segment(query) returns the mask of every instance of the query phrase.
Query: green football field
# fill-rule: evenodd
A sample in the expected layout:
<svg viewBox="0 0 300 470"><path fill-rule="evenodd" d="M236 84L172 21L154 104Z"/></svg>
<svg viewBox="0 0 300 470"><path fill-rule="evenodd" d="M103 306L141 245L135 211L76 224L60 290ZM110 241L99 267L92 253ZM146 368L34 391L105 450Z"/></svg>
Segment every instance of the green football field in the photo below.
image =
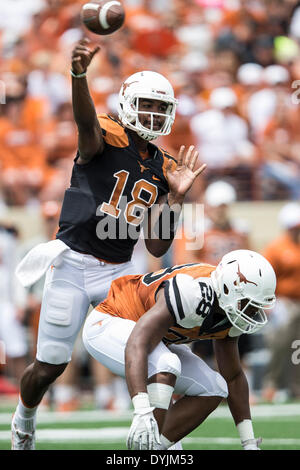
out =
<svg viewBox="0 0 300 470"><path fill-rule="evenodd" d="M85 410L68 413L60 413L40 411L38 416L37 437L37 450L125 450L126 437L131 420L131 412L120 413L97 410ZM300 403L277 405L257 405L252 407L252 415L256 437L263 437L263 442L261 446L262 450L300 450ZM183 450L240 450L241 448L236 430L226 405L218 408L202 425L183 440ZM10 450L10 424L12 412L12 408L3 408L0 412L0 450Z"/></svg>

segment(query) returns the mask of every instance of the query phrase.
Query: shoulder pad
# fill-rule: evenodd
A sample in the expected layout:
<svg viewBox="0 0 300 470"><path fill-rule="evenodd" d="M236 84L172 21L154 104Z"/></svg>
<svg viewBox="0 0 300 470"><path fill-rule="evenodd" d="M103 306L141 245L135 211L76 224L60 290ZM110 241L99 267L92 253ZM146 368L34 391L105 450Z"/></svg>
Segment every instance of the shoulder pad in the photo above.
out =
<svg viewBox="0 0 300 470"><path fill-rule="evenodd" d="M165 298L170 312L174 317L177 324L185 328L190 328L201 325L203 323L204 319L198 311L198 307L202 297L202 294L200 286L198 282L190 276L186 274L178 274L165 282L164 288Z"/></svg>
<svg viewBox="0 0 300 470"><path fill-rule="evenodd" d="M97 116L102 130L103 130L103 136L106 143L112 146L122 148L129 146L129 140L124 128L118 121L106 114L101 114Z"/></svg>

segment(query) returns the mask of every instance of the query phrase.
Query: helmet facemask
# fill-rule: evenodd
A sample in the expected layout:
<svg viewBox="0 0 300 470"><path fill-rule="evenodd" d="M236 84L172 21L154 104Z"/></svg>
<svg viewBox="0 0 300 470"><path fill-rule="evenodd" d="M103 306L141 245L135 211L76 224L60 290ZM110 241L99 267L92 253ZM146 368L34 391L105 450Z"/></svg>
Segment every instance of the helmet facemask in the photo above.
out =
<svg viewBox="0 0 300 470"><path fill-rule="evenodd" d="M237 300L235 306L229 306L224 309L226 314L232 325L244 333L250 334L257 331L267 323L268 319L265 310L266 308L270 308L272 307L262 306L254 301L246 298L242 298Z"/></svg>
<svg viewBox="0 0 300 470"><path fill-rule="evenodd" d="M153 72L140 72L128 78L121 88L119 98L119 118L124 126L135 131L143 139L149 141L153 140L160 136L167 135L171 132L171 128L175 119L177 101L174 97L173 89L167 80L160 75ZM140 109L140 103L142 99L151 101L156 100L167 104L166 112L160 112ZM160 116L164 118L164 122L159 129L155 129L155 120L156 116ZM142 125L141 118L142 115L148 115L150 119L149 126Z"/></svg>

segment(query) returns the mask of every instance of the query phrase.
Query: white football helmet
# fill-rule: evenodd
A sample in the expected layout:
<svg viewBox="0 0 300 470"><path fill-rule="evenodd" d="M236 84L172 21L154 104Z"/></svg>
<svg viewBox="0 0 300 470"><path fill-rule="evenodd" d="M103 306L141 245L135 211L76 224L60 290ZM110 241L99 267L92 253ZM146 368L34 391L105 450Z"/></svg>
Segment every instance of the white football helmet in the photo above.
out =
<svg viewBox="0 0 300 470"><path fill-rule="evenodd" d="M121 87L119 94L118 112L120 120L124 126L135 131L142 138L148 141L153 140L162 135L168 135L170 131L175 118L176 107L178 102L174 97L174 91L169 81L164 77L158 73L150 71L143 71L134 74L127 78ZM145 111L139 111L139 99L145 98L167 102L168 106L165 113L147 112L151 117L151 126L148 128L142 125L139 119L139 114L145 114ZM153 130L154 115L165 116L165 121L161 129L157 130Z"/></svg>
<svg viewBox="0 0 300 470"><path fill-rule="evenodd" d="M267 316L264 310L274 307L275 301L276 275L270 263L261 255L255 252L248 250L235 250L225 255L211 276L214 289L216 293L220 307L224 310L230 322L238 329L244 333L250 334L258 330L267 323Z"/></svg>

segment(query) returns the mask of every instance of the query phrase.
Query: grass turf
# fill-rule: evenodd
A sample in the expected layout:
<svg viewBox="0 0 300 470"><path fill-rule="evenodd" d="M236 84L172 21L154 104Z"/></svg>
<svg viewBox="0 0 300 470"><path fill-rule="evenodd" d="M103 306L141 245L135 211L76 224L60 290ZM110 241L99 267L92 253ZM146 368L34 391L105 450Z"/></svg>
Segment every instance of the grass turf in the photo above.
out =
<svg viewBox="0 0 300 470"><path fill-rule="evenodd" d="M68 416L61 422L40 422L37 428L37 450L126 450L125 435L131 423L127 416L119 420L114 416L112 420L105 418L99 421L86 419L79 412L73 420L68 422ZM280 412L277 416L275 407L275 412L270 413L270 416L253 417L255 436L263 436L262 450L300 450L300 417L298 412L295 416ZM241 449L236 429L231 418L227 417L215 417L211 416L200 426L189 435L183 442L183 450L237 450ZM0 423L0 450L10 450L10 439L9 435L10 425L7 418ZM103 438L97 436L97 432L102 432ZM72 432L76 433L71 440ZM99 410L94 413L102 414Z"/></svg>

